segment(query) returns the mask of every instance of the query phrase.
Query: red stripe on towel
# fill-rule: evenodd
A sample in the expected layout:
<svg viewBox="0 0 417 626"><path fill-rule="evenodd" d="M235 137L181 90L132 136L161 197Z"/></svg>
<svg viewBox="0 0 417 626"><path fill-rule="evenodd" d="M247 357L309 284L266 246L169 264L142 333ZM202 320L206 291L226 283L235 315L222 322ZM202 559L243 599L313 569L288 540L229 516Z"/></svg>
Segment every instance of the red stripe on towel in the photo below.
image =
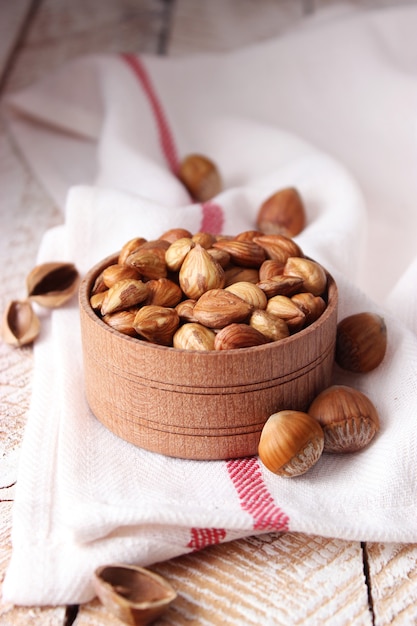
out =
<svg viewBox="0 0 417 626"><path fill-rule="evenodd" d="M208 528L191 528L191 538L187 546L195 551L200 550L208 546L220 543L226 536L226 532L224 529Z"/></svg>
<svg viewBox="0 0 417 626"><path fill-rule="evenodd" d="M228 460L227 467L231 479L239 497L241 508L253 516L254 526L255 530L265 530L287 531L289 528L289 518L275 503L264 482L257 457L248 457L250 458Z"/></svg>
<svg viewBox="0 0 417 626"><path fill-rule="evenodd" d="M202 211L202 215L201 232L208 232L212 234L218 234L222 232L224 221L224 214L223 210L221 206L213 202L207 201L201 205Z"/></svg>
<svg viewBox="0 0 417 626"><path fill-rule="evenodd" d="M179 167L179 163L176 149L173 137L168 124L166 118L163 108L154 88L150 77L145 67L138 57L133 54L126 53L122 53L121 56L131 68L139 80L146 95L150 103L155 119L157 125L160 143L163 153L170 168L173 173L177 174Z"/></svg>

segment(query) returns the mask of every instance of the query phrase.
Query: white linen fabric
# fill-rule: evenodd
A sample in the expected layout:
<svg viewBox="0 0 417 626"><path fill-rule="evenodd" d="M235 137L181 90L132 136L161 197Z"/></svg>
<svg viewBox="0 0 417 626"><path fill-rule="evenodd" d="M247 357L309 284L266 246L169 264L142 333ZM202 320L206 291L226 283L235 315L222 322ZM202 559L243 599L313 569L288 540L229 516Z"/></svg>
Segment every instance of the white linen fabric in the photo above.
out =
<svg viewBox="0 0 417 626"><path fill-rule="evenodd" d="M274 476L255 458L209 462L174 459L140 449L116 437L97 421L85 403L78 306L75 298L67 307L42 315L42 333L36 345L33 395L21 455L13 522L13 553L4 584L4 600L20 604L57 604L87 602L93 595L90 576L97 565L121 560L146 565L215 543L271 530L303 532L360 541L417 542L417 333L415 176L416 154L415 120L417 49L411 22L417 17L415 6L355 15L338 22L317 24L265 43L226 54L173 59L148 56L98 56L76 59L41 83L9 98L10 124L33 169L65 210L65 222L45 234L37 260L67 260L75 263L82 274L133 236L156 237L170 227L183 226L194 232L206 228L233 234L253 227L259 205L273 190L295 184L305 200L309 224L296 239L305 253L324 264L335 277L340 293L339 318L364 310L381 313L388 327L388 350L383 363L370 374L353 375L334 368L334 382L349 384L366 393L377 407L382 429L369 447L353 455L324 455L309 473L291 480ZM205 205L193 204L174 173L179 156L198 151L214 158L224 178L224 191Z"/></svg>

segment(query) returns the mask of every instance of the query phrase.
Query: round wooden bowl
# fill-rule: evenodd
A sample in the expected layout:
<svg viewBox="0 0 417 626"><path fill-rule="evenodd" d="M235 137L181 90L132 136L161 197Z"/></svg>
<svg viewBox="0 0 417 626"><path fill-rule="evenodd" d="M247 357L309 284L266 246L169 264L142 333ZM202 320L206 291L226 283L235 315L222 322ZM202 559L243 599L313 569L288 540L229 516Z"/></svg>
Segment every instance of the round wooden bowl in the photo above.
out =
<svg viewBox="0 0 417 626"><path fill-rule="evenodd" d="M327 308L317 321L301 331L285 339L255 347L221 351L189 351L153 344L121 334L102 321L91 308L89 298L94 281L103 269L117 260L117 254L104 260L89 271L80 285L80 309L86 398L95 417L118 436L142 448L174 457L205 460L235 458L256 454L260 436L264 423L271 414L282 409L306 410L316 395L331 384L337 324L337 287L332 277L328 274Z"/></svg>

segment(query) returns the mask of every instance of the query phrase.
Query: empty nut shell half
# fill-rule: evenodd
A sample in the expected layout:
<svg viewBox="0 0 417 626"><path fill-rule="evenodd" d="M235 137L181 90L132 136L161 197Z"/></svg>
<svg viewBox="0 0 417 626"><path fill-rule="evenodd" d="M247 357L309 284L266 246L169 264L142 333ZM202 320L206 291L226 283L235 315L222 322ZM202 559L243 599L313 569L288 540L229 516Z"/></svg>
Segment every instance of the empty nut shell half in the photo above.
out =
<svg viewBox="0 0 417 626"><path fill-rule="evenodd" d="M5 311L3 316L2 327L2 337L5 342L16 347L21 347L31 343L38 337L40 330L40 322L29 301L17 301L15 300L10 302Z"/></svg>
<svg viewBox="0 0 417 626"><path fill-rule="evenodd" d="M26 279L27 293L30 299L45 307L52 308L59 307L67 301L74 295L78 288L79 278L79 274L73 263L57 262L50 262L36 266L28 275Z"/></svg>
<svg viewBox="0 0 417 626"><path fill-rule="evenodd" d="M177 596L176 590L162 577L147 569L131 565L115 564L101 566L95 570L92 581L94 589L99 599L109 612L123 622L132 626L144 626L151 623L164 613Z"/></svg>

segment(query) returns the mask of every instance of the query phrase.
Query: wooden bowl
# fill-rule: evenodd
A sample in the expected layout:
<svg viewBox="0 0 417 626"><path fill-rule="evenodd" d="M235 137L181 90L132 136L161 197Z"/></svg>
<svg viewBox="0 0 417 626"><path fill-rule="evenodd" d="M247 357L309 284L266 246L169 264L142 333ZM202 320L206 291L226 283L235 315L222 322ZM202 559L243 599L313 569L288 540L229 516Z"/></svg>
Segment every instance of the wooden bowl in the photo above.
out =
<svg viewBox="0 0 417 626"><path fill-rule="evenodd" d="M142 448L174 457L205 460L235 458L256 454L261 431L266 420L273 413L282 409L306 410L316 395L331 384L337 326L337 287L332 277L328 274L327 307L318 320L298 333L279 341L255 347L221 351L189 351L153 344L121 334L102 321L91 308L89 301L92 286L100 272L118 259L116 255L104 260L89 271L80 285L80 309L86 398L95 417L118 436Z"/></svg>

